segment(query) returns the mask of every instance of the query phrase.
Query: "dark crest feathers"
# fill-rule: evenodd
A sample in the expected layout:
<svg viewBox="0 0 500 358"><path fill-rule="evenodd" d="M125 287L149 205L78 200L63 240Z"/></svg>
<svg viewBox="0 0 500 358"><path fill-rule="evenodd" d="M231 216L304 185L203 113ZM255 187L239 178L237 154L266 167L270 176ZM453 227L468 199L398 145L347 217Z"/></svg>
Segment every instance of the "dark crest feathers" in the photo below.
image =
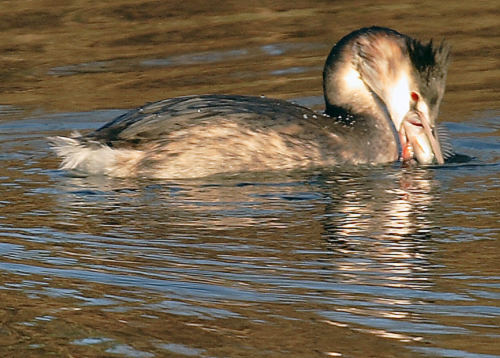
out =
<svg viewBox="0 0 500 358"><path fill-rule="evenodd" d="M408 37L407 42L408 54L415 68L419 73L421 79L425 81L428 86L432 81L441 80L445 78L449 61L449 45L443 40L439 46L434 46L432 39L428 44L423 44L417 40Z"/></svg>

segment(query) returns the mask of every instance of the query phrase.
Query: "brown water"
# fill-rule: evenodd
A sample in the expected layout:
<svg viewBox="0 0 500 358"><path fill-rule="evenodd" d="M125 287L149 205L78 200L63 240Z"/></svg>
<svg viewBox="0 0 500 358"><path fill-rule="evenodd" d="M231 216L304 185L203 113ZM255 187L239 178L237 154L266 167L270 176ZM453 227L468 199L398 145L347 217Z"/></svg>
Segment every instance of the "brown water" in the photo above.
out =
<svg viewBox="0 0 500 358"><path fill-rule="evenodd" d="M400 3L376 1L267 2L141 1L20 1L0 1L0 347L1 357L437 357L479 358L500 357L500 205L499 7L497 1ZM48 148L45 136L91 130L129 108L163 98L196 93L229 93L274 96L321 108L321 72L324 59L334 42L353 29L374 24L388 26L421 39L446 37L452 46L453 60L440 119L449 128L456 151L473 159L430 168L383 167L223 177L186 181L158 181L68 177L57 170L58 162Z"/></svg>

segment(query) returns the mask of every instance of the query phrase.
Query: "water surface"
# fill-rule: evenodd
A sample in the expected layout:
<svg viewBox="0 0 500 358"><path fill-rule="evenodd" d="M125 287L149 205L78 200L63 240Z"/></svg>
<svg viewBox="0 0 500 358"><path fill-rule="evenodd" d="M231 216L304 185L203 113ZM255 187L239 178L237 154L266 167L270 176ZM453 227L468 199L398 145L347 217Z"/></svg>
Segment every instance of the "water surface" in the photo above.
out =
<svg viewBox="0 0 500 358"><path fill-rule="evenodd" d="M235 1L217 7L204 2L148 2L116 0L104 2L12 2L0 4L0 99L0 345L1 357L388 357L500 357L500 271L499 267L500 127L497 3L493 1L454 5L423 2L409 4L332 2L299 2L293 7L281 1L247 4ZM398 164L375 167L329 168L320 171L259 173L173 181L73 177L57 170L58 162L47 146L46 136L90 131L132 107L171 96L198 93L231 93L274 96L321 108L321 66L333 42L355 28L374 24L378 23L424 39L446 37L452 45L453 59L441 120L450 132L455 150L469 159L430 167L402 167Z"/></svg>

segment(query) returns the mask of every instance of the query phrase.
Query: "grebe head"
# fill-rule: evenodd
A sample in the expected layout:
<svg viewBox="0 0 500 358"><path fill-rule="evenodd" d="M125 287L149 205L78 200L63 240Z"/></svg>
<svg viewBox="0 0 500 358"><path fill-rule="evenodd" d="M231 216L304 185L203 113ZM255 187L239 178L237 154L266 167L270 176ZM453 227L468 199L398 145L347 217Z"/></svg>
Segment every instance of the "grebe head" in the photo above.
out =
<svg viewBox="0 0 500 358"><path fill-rule="evenodd" d="M380 120L388 119L394 124L402 149L402 160L408 160L414 157L420 163L429 164L436 160L440 165L444 162L435 126L440 104L444 93L449 55L449 48L443 43L439 46L434 46L432 42L425 44L390 29L377 27L359 29L346 36L335 45L327 59L323 75L326 112L334 112L339 107L353 114L371 115Z"/></svg>

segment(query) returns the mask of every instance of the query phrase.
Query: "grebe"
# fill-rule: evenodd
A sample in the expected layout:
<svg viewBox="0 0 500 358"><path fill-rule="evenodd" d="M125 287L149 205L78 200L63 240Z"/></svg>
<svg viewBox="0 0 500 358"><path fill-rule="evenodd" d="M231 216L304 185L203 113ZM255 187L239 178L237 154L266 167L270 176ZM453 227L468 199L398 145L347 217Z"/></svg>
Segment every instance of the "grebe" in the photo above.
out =
<svg viewBox="0 0 500 358"><path fill-rule="evenodd" d="M90 134L50 138L51 145L57 154L63 158L61 168L89 174L99 174L119 177L182 178L201 177L219 173L278 170L331 166L349 164L372 164L414 159L421 164L444 163L435 124L445 88L449 51L444 42L437 46L422 43L388 28L371 27L357 30L342 38L332 49L326 61L323 73L323 88L326 107L323 115L283 100L249 96L227 95L206 95L178 97L149 104L121 115Z"/></svg>

